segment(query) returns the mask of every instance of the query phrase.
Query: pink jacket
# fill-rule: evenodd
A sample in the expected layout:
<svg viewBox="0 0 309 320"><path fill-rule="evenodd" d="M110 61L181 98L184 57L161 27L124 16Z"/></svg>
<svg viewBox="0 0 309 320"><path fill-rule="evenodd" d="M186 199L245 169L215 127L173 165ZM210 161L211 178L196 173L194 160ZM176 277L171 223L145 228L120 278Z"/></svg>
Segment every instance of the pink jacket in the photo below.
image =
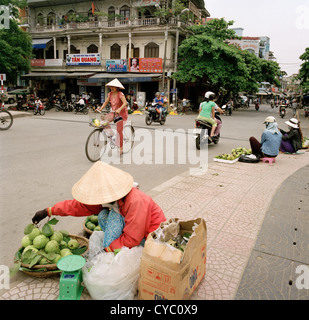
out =
<svg viewBox="0 0 309 320"><path fill-rule="evenodd" d="M161 208L153 201L151 197L138 189L134 188L122 199L118 200L119 210L121 214L125 219L125 226L122 235L117 239L113 241L109 247L110 251L121 248L124 246L130 248L139 245L142 240L147 238L148 234L152 232L158 228L162 222L166 221L166 218ZM77 217L88 216L99 213L102 209L102 205L86 205L74 200L66 200L56 204L52 207L48 208L49 215L68 216L75 216Z"/></svg>

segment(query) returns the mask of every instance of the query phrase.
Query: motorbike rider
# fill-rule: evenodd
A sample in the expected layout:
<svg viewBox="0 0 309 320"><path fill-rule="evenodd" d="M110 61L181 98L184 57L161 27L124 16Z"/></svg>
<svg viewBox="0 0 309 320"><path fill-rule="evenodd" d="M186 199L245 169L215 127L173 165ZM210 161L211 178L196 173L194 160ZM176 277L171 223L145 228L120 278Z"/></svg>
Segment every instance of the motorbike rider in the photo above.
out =
<svg viewBox="0 0 309 320"><path fill-rule="evenodd" d="M42 103L39 97L36 97L35 102L34 101L36 110L38 112L40 105L42 105Z"/></svg>
<svg viewBox="0 0 309 320"><path fill-rule="evenodd" d="M279 107L279 115L282 113L280 112L284 110L285 112L286 106L286 102L283 100Z"/></svg>
<svg viewBox="0 0 309 320"><path fill-rule="evenodd" d="M163 111L164 111L163 107L164 101L163 97L162 97L160 92L157 92L155 95L154 101L157 106L157 111L159 114L159 120L161 120Z"/></svg>
<svg viewBox="0 0 309 320"><path fill-rule="evenodd" d="M83 97L82 96L76 104L76 108L77 110L81 110L83 109L85 105L85 101Z"/></svg>
<svg viewBox="0 0 309 320"><path fill-rule="evenodd" d="M214 102L215 96L216 95L212 92L208 91L205 95L205 100L200 106L200 111L198 116L197 119L198 120L204 121L209 123L212 125L212 129L209 138L210 142L215 135L215 131L218 125L216 121L215 120L215 109L216 103Z"/></svg>

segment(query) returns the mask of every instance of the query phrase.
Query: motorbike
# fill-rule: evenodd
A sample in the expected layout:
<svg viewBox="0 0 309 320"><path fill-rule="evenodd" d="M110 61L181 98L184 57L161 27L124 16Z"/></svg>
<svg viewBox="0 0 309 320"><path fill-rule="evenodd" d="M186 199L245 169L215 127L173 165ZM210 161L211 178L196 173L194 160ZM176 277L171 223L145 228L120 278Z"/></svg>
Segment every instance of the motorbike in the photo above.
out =
<svg viewBox="0 0 309 320"><path fill-rule="evenodd" d="M45 106L42 104L41 103L38 107L38 109L36 105L34 106L33 113L35 115L39 113L40 115L44 115L45 113Z"/></svg>
<svg viewBox="0 0 309 320"><path fill-rule="evenodd" d="M61 102L61 104L58 100L55 104L55 109L58 113L60 111L69 112L73 111L73 105L69 102L64 100L64 101Z"/></svg>
<svg viewBox="0 0 309 320"><path fill-rule="evenodd" d="M220 132L217 136L213 136L211 140L208 134L209 133L210 133L212 129L212 125L210 123L206 122L196 119L195 122L196 126L194 131L194 135L196 143L196 150L200 150L202 144L208 143L209 144L214 143L215 145L219 143L220 137ZM215 118L216 118L222 122L222 120L220 117L218 112L215 113Z"/></svg>
<svg viewBox="0 0 309 320"><path fill-rule="evenodd" d="M286 115L286 106L285 105L281 105L279 108L280 112L279 113L281 118L283 119Z"/></svg>
<svg viewBox="0 0 309 320"><path fill-rule="evenodd" d="M146 116L145 121L147 125L151 125L153 121L154 122L158 122L161 124L159 125L164 125L166 121L167 113L166 115L166 110L165 108L161 108L162 112L161 119L160 118L160 113L158 113L158 104L154 103L148 103L145 108L145 110Z"/></svg>
<svg viewBox="0 0 309 320"><path fill-rule="evenodd" d="M308 117L309 115L309 106L305 106L307 107L304 107L304 113L305 117Z"/></svg>
<svg viewBox="0 0 309 320"><path fill-rule="evenodd" d="M86 115L86 113L87 115L89 111L87 106L85 104L83 105L77 104L79 103L75 103L73 106L73 113L76 114L79 112L80 112Z"/></svg>
<svg viewBox="0 0 309 320"><path fill-rule="evenodd" d="M259 103L257 102L256 101L255 106L256 111L259 111Z"/></svg>

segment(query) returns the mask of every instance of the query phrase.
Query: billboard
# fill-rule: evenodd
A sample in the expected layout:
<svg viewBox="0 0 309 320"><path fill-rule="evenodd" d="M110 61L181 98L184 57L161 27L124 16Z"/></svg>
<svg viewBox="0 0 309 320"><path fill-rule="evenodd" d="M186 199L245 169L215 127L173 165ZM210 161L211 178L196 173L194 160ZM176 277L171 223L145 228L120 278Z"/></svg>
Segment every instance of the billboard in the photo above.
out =
<svg viewBox="0 0 309 320"><path fill-rule="evenodd" d="M109 72L127 72L127 60L125 59L119 59L117 60L106 60L106 71Z"/></svg>
<svg viewBox="0 0 309 320"><path fill-rule="evenodd" d="M100 53L93 53L91 54L67 54L66 57L66 65L71 66L84 65L82 66L89 65L101 65Z"/></svg>
<svg viewBox="0 0 309 320"><path fill-rule="evenodd" d="M147 72L154 73L162 73L162 58L130 58L129 61L129 71L132 72L149 73Z"/></svg>

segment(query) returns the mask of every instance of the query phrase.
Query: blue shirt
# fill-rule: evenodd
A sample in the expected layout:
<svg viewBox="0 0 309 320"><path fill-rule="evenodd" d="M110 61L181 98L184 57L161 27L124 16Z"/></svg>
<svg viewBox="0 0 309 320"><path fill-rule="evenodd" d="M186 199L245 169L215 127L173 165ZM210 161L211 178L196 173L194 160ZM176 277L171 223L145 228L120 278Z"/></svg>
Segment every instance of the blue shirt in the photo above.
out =
<svg viewBox="0 0 309 320"><path fill-rule="evenodd" d="M264 154L271 156L277 156L279 153L279 149L281 144L282 136L281 132L279 132L275 134L272 133L267 130L265 130L262 135L261 144L262 145L261 150Z"/></svg>

